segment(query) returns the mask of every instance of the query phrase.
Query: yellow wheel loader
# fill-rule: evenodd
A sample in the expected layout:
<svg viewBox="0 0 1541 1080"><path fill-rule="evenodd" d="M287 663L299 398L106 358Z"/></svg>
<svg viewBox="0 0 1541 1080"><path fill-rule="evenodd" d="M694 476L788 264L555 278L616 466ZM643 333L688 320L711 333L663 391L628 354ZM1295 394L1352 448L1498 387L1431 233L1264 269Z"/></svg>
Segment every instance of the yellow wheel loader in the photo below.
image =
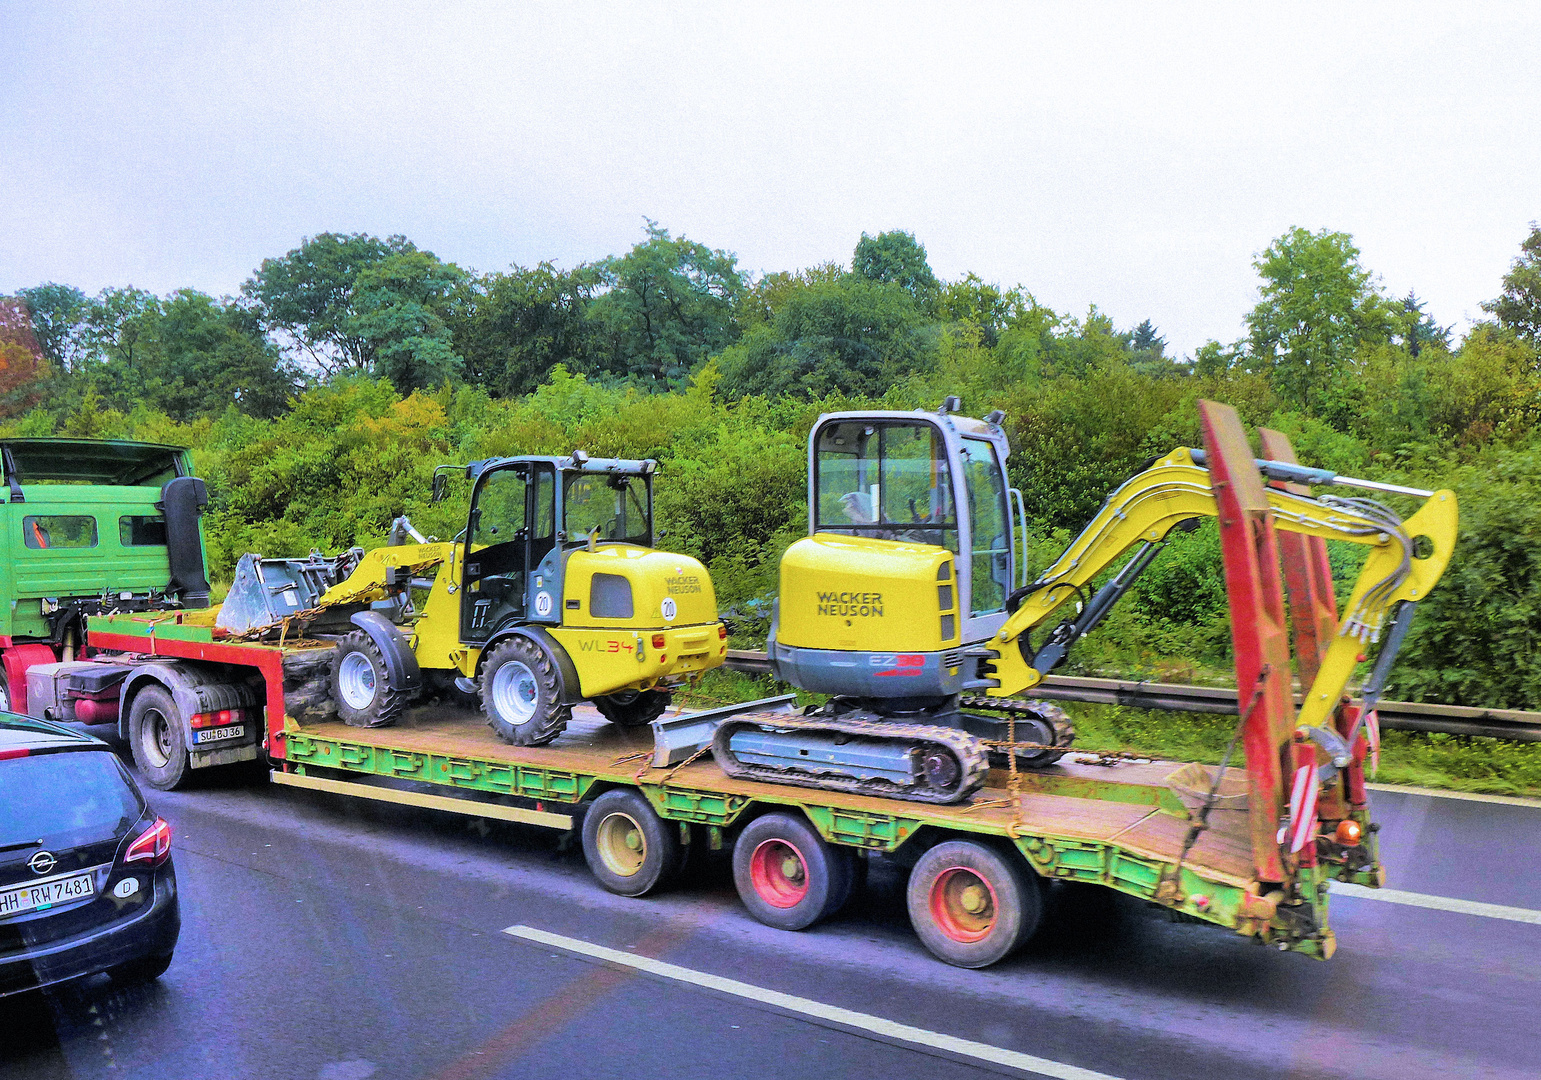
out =
<svg viewBox="0 0 1541 1080"><path fill-rule="evenodd" d="M329 699L346 722L364 727L390 724L427 688L449 696L478 697L490 726L509 743L526 746L548 743L564 730L574 704L587 699L619 726L646 726L666 709L673 689L724 662L727 630L718 620L713 585L703 565L688 556L653 550L652 482L656 461L588 458L581 450L568 457L508 457L442 467L434 473L434 499L442 499L451 472L462 472L472 485L466 530L453 542L431 542L399 518L390 545L365 553L359 548L333 559L282 560L245 555L215 625L229 637L332 636L338 640L326 677ZM428 590L420 612L411 601L413 583Z"/></svg>

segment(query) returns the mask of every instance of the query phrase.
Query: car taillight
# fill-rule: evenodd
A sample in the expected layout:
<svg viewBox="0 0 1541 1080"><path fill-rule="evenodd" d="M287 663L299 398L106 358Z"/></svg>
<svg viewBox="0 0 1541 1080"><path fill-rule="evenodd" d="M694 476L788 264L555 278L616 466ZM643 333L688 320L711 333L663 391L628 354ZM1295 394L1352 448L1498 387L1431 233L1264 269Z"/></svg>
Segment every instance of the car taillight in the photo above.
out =
<svg viewBox="0 0 1541 1080"><path fill-rule="evenodd" d="M158 817L152 825L130 844L123 857L123 863L145 862L151 867L159 866L169 858L172 832L168 822Z"/></svg>
<svg viewBox="0 0 1541 1080"><path fill-rule="evenodd" d="M656 650L660 650L666 647L666 639L664 634L654 634L652 637L652 647Z"/></svg>
<svg viewBox="0 0 1541 1080"><path fill-rule="evenodd" d="M719 623L718 631L719 633L719 639L726 640L728 636L728 627L723 623Z"/></svg>

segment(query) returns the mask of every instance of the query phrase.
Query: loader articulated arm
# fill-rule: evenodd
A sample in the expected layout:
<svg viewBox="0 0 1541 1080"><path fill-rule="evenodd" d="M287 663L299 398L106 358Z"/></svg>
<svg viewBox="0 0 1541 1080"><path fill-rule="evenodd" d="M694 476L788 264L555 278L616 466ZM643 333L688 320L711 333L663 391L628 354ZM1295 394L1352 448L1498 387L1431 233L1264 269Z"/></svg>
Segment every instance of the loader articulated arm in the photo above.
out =
<svg viewBox="0 0 1541 1080"><path fill-rule="evenodd" d="M1031 688L1062 660L1071 642L1099 622L1154 556L1173 528L1202 517L1219 517L1219 504L1203 452L1178 448L1123 484L1069 547L1036 581L1012 596L1016 607L989 647L1001 654L994 664L1000 685L987 691L993 696L1010 696ZM1275 529L1368 546L1370 551L1298 717L1301 728L1320 725L1330 718L1365 648L1390 628L1397 604L1420 602L1442 575L1455 545L1457 522L1456 496L1447 490L1429 493L1352 481L1285 462L1257 462L1263 476L1279 481L1342 483L1426 496L1423 506L1405 521L1376 500L1332 494L1312 496L1270 485L1265 493ZM1035 649L1028 644L1031 632L1078 598L1084 606ZM1141 547L1121 573L1091 596L1085 590L1095 577L1137 544Z"/></svg>
<svg viewBox="0 0 1541 1080"><path fill-rule="evenodd" d="M385 599L391 588L437 565L448 562L453 565L457 544L450 542L435 542L378 547L367 552L347 578L329 589L319 598L317 606L322 607L361 602L372 602Z"/></svg>

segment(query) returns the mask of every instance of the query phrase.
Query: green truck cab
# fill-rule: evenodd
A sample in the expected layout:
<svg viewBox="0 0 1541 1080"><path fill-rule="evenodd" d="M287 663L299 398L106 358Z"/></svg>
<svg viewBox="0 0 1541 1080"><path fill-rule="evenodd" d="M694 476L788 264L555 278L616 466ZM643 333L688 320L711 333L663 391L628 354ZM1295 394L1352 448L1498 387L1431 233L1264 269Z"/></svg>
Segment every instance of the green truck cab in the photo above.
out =
<svg viewBox="0 0 1541 1080"><path fill-rule="evenodd" d="M26 670L51 660L73 660L85 642L86 619L95 615L209 607L209 595L200 516L208 501L204 482L191 474L191 458L185 449L142 442L64 438L0 438L4 504L0 514L0 653L5 672L0 708L26 709Z"/></svg>

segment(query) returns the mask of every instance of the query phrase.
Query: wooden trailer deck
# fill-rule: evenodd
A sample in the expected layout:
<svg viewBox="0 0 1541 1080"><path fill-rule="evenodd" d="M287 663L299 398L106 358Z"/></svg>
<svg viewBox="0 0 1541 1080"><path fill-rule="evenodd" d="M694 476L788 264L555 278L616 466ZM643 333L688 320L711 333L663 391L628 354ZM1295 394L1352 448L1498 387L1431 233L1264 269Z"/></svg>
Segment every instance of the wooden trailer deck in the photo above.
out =
<svg viewBox="0 0 1541 1080"><path fill-rule="evenodd" d="M625 730L605 721L591 706L579 706L565 734L544 747L514 747L499 740L476 713L450 706L436 705L410 709L395 726L367 729L336 722L289 724L284 756L297 765L325 767L536 798L546 804L579 801L593 781L657 786L686 800L703 795L724 803L724 811L753 802L812 807L895 823L895 843L924 825L1007 835L1048 838L1058 842L1116 848L1137 858L1168 864L1177 861L1189 828L1188 807L1198 808L1213 778L1208 766L1155 761L1088 764L1066 759L1051 768L1019 773L1020 794L1014 803L1005 771L992 769L985 786L962 804L936 805L728 778L708 756L681 767L652 768L652 729ZM1246 775L1236 769L1226 776L1209 823L1183 864L1204 877L1241 889L1254 879L1246 803Z"/></svg>

